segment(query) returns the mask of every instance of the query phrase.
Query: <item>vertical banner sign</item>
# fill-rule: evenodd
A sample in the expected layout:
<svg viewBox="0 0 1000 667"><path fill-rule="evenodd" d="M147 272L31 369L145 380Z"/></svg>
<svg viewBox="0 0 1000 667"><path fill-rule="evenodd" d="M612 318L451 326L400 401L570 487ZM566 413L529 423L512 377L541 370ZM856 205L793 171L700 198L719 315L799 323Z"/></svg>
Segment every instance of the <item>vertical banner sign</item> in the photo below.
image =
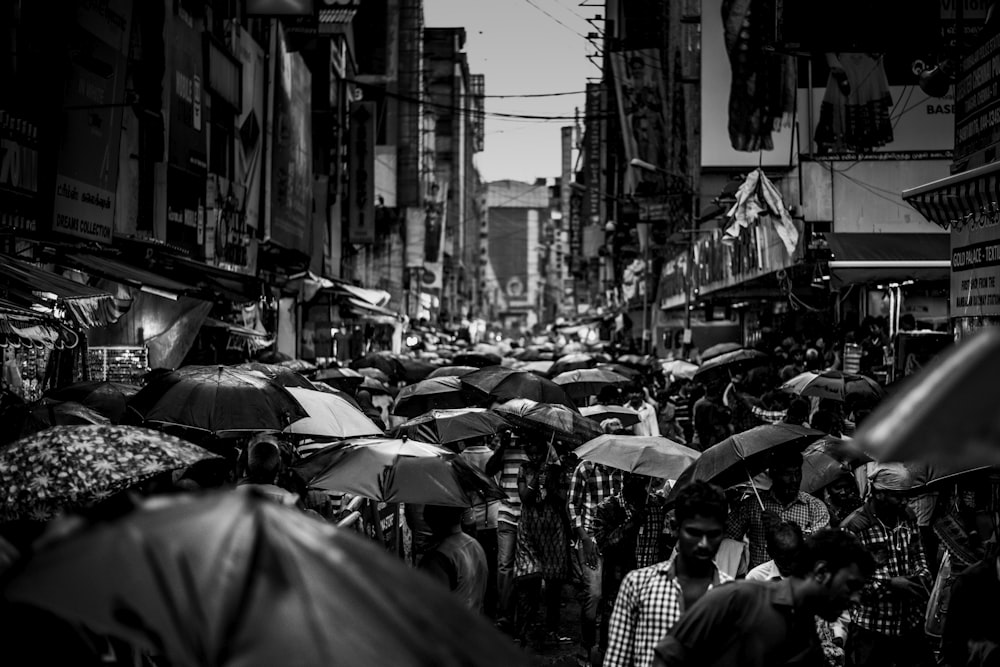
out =
<svg viewBox="0 0 1000 667"><path fill-rule="evenodd" d="M350 243L369 244L375 242L375 216L374 205L375 189L374 166L375 142L375 103L363 102L351 102L350 111L349 149L348 228L348 239Z"/></svg>
<svg viewBox="0 0 1000 667"><path fill-rule="evenodd" d="M978 215L962 228L951 230L951 295L950 314L951 318L972 317L1000 317L1000 211L994 209Z"/></svg>
<svg viewBox="0 0 1000 667"><path fill-rule="evenodd" d="M243 26L236 26L237 34L238 56L242 66L242 110L236 121L239 135L236 152L236 176L246 190L243 203L246 224L252 231L259 228L259 206L261 186L263 143L262 120L264 116L265 65L264 50Z"/></svg>
<svg viewBox="0 0 1000 667"><path fill-rule="evenodd" d="M76 25L68 51L72 54L64 96L64 127L60 140L52 225L52 231L102 243L110 243L113 229L119 160L119 148L125 96L126 62L130 43L132 0L107 0L103 2L76 2Z"/></svg>
<svg viewBox="0 0 1000 667"><path fill-rule="evenodd" d="M666 152L668 133L664 110L665 90L659 49L643 49L634 51L614 52L610 56L618 100L619 114L627 160L639 159L659 167L666 167L668 159ZM630 168L625 171L626 192L642 194L641 190L646 189L655 192L664 188L662 175L637 168Z"/></svg>
<svg viewBox="0 0 1000 667"><path fill-rule="evenodd" d="M598 226L604 227L604 207L601 195L603 191L602 174L602 129L603 89L601 83L588 83L586 89L584 154L583 158L584 178L587 189L584 197L583 210L584 216L583 227Z"/></svg>
<svg viewBox="0 0 1000 667"><path fill-rule="evenodd" d="M310 253L311 221L313 188L311 146L312 142L311 117L311 74L301 54L289 51L283 34L279 29L274 94L274 135L272 157L272 203L271 238L284 247Z"/></svg>
<svg viewBox="0 0 1000 667"><path fill-rule="evenodd" d="M447 204L448 182L444 180L445 186L434 184L431 189L433 195L425 202L425 215L424 260L422 278L423 287L440 290L443 286L443 253L447 223Z"/></svg>
<svg viewBox="0 0 1000 667"><path fill-rule="evenodd" d="M1000 143L1000 35L995 32L974 51L962 60L961 67L954 89L955 105L955 126L954 159L958 160Z"/></svg>

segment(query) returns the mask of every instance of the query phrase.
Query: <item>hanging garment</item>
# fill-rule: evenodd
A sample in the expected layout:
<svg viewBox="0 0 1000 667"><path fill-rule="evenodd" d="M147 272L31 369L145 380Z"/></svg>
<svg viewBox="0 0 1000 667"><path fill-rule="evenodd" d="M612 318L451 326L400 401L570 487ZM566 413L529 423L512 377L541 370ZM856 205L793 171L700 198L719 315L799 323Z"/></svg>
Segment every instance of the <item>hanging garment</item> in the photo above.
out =
<svg viewBox="0 0 1000 667"><path fill-rule="evenodd" d="M790 216L777 189L759 167L749 174L736 193L736 202L726 214L732 220L723 233L725 238L736 239L742 230L756 224L762 223L764 215L770 219L789 256L793 256L799 240L799 233Z"/></svg>
<svg viewBox="0 0 1000 667"><path fill-rule="evenodd" d="M864 53L827 54L827 61L832 69L820 111L820 117L814 134L819 154L840 153L864 153L893 141L893 128L890 117L892 106L892 98L881 56L874 56Z"/></svg>

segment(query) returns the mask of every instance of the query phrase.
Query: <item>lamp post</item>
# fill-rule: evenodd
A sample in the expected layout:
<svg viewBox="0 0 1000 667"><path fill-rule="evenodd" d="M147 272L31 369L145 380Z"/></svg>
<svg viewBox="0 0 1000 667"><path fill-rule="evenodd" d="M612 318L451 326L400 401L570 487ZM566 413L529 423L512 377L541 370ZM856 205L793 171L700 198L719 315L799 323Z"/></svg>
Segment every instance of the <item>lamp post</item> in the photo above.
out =
<svg viewBox="0 0 1000 667"><path fill-rule="evenodd" d="M691 335L691 327L692 293L694 289L695 276L694 257L694 245L696 236L699 231L696 227L696 201L693 177L680 175L661 167L637 158L632 158L629 163L631 167L650 172L660 173L679 179L685 183L685 188L690 196L689 229L680 230L688 233L687 252L687 278L685 288L685 339ZM647 334L646 301L644 297L643 325L644 329L644 341ZM646 267L648 271L648 251L651 234L647 234L645 256ZM689 343L685 341L685 349Z"/></svg>

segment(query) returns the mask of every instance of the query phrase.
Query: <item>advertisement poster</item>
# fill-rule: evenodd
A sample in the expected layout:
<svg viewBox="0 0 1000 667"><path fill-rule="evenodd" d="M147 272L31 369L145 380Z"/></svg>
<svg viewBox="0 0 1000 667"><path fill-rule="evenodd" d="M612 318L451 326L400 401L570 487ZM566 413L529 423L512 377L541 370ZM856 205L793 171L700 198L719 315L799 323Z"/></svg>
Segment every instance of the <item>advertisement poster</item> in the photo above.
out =
<svg viewBox="0 0 1000 667"><path fill-rule="evenodd" d="M168 46L167 72L169 89L165 85L164 98L169 99L168 150L168 163L172 166L201 177L207 172L207 137L202 119L203 99L202 73L204 69L203 64L201 34L190 17L182 13L169 17L165 30L165 41Z"/></svg>
<svg viewBox="0 0 1000 667"><path fill-rule="evenodd" d="M77 25L70 48L72 56L64 98L64 131L60 141L52 226L52 231L103 243L111 243L114 219L123 108L120 104L125 98L126 66L131 30L132 0L110 0L99 7L92 3L78 3Z"/></svg>
<svg viewBox="0 0 1000 667"><path fill-rule="evenodd" d="M349 146L348 237L350 243L369 244L375 241L375 213L374 209L375 187L374 160L376 127L375 106L374 102L352 102L350 110Z"/></svg>
<svg viewBox="0 0 1000 667"><path fill-rule="evenodd" d="M259 208L262 168L263 141L262 122L264 115L265 64L264 51L244 27L238 28L237 55L242 65L242 110L236 121L239 135L236 152L236 175L246 192L243 201L246 225L253 231L259 228Z"/></svg>
<svg viewBox="0 0 1000 667"><path fill-rule="evenodd" d="M654 165L661 166L668 164L666 148L669 135L664 110L665 95L660 54L659 48L610 53L610 59L614 76L620 121L623 128L626 160L639 159ZM635 168L626 170L626 192L642 194L644 190L656 191L663 189L663 176L657 173Z"/></svg>
<svg viewBox="0 0 1000 667"><path fill-rule="evenodd" d="M424 219L424 256L422 282L424 288L439 289L443 288L443 252L447 219L447 197L448 187L446 182L444 187L434 184L431 189L432 195L425 204Z"/></svg>
<svg viewBox="0 0 1000 667"><path fill-rule="evenodd" d="M584 180L587 189L583 196L581 224L584 230L584 236L587 240L583 245L584 257L595 257L602 238L605 220L605 208L601 193L605 192L602 179L603 169L603 133L604 124L602 117L604 107L605 95L601 84L588 82L586 90L585 133L583 148Z"/></svg>
<svg viewBox="0 0 1000 667"><path fill-rule="evenodd" d="M279 245L308 253L310 249L310 226L312 206L313 182L311 170L311 75L301 54L288 52L283 34L279 31L275 78L274 103L274 135L272 157L272 210L271 237Z"/></svg>
<svg viewBox="0 0 1000 667"><path fill-rule="evenodd" d="M951 229L951 297L950 314L951 318L1000 316L1000 215L992 213L980 217L960 229Z"/></svg>
<svg viewBox="0 0 1000 667"><path fill-rule="evenodd" d="M529 213L534 213L537 217L537 211L518 208L495 208L490 210L490 236L489 253L499 286L510 303L514 304L523 303L528 300L528 272L529 233L533 228L537 234L537 219L534 225L530 224Z"/></svg>

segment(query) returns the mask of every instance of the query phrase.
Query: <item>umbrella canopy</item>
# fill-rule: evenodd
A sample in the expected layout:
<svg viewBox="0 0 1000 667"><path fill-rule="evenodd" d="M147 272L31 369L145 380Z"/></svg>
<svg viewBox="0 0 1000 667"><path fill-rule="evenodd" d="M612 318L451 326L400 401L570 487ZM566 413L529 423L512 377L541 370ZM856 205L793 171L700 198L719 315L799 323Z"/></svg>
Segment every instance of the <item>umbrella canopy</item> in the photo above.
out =
<svg viewBox="0 0 1000 667"><path fill-rule="evenodd" d="M533 346L513 350L510 356L521 361L529 362L530 361L539 361L543 360L543 354L544 354L540 348Z"/></svg>
<svg viewBox="0 0 1000 667"><path fill-rule="evenodd" d="M474 366L472 367L481 368L498 365L502 364L502 357L497 354L469 352L455 354L452 360L456 365Z"/></svg>
<svg viewBox="0 0 1000 667"><path fill-rule="evenodd" d="M663 361L661 365L662 370L665 375L672 375L675 377L689 380L693 379L694 375L698 368L698 365L684 360Z"/></svg>
<svg viewBox="0 0 1000 667"><path fill-rule="evenodd" d="M633 380L642 377L642 371L630 366L618 363L599 363L596 367L613 372Z"/></svg>
<svg viewBox="0 0 1000 667"><path fill-rule="evenodd" d="M551 381L530 372L494 366L461 377L462 384L473 388L499 401L505 401L517 398L525 398L542 403L560 404L576 411L574 403L563 388Z"/></svg>
<svg viewBox="0 0 1000 667"><path fill-rule="evenodd" d="M367 374L355 369L347 368L326 368L316 372L314 376L314 380L352 386L359 385L363 380ZM375 369L365 369L378 372L381 376L385 377L385 374Z"/></svg>
<svg viewBox="0 0 1000 667"><path fill-rule="evenodd" d="M786 392L803 396L814 396L843 402L848 400L866 402L876 402L882 398L884 394L882 387L873 379L863 375L844 373L840 371L826 371L819 373L806 371L789 380L782 385L781 389Z"/></svg>
<svg viewBox="0 0 1000 667"><path fill-rule="evenodd" d="M755 427L729 437L705 450L698 459L679 478L668 496L668 500L675 498L678 491L692 481L709 481L724 487L729 487L747 481L766 467L769 453L786 449L801 449L825 435L821 432L785 423L778 423Z"/></svg>
<svg viewBox="0 0 1000 667"><path fill-rule="evenodd" d="M216 492L193 497L157 498L116 520L100 523L54 542L37 552L2 590L9 601L37 606L103 634L120 637L163 655L171 664L222 667L346 665L438 665L449 667L472 665L527 665L525 657L484 618L466 609L446 588L418 574L369 540L250 493Z"/></svg>
<svg viewBox="0 0 1000 667"><path fill-rule="evenodd" d="M856 434L858 444L879 461L923 461L935 464L971 467L1000 463L1000 414L995 405L994 390L995 378L1000 376L1000 329L984 329L941 354L930 364L904 381L899 390L882 403L865 421Z"/></svg>
<svg viewBox="0 0 1000 667"><path fill-rule="evenodd" d="M256 372L275 383L285 387L298 387L312 389L314 384L298 372L292 370L284 365L276 364L266 364L259 362L247 362L233 367L234 369Z"/></svg>
<svg viewBox="0 0 1000 667"><path fill-rule="evenodd" d="M444 366L434 370L428 377L427 379L441 377L460 377L476 371L478 368L474 366Z"/></svg>
<svg viewBox="0 0 1000 667"><path fill-rule="evenodd" d="M504 495L495 482L450 451L437 445L402 439L375 439L341 443L322 449L291 467L311 487L334 493L348 493L388 503L410 503L468 507L484 498L503 499Z"/></svg>
<svg viewBox="0 0 1000 667"><path fill-rule="evenodd" d="M383 431L360 410L339 396L315 390L289 387L288 390L309 416L292 423L284 429L285 432L298 435L341 439L363 436L383 435Z"/></svg>
<svg viewBox="0 0 1000 667"><path fill-rule="evenodd" d="M580 408L580 413L584 416L594 421L599 424L608 419L616 418L620 420L624 428L628 428L637 424L641 421L638 412L626 406L608 405L597 404Z"/></svg>
<svg viewBox="0 0 1000 667"><path fill-rule="evenodd" d="M316 366L310 362L300 359L288 359L290 360L279 361L278 364L298 373L310 373L317 370Z"/></svg>
<svg viewBox="0 0 1000 667"><path fill-rule="evenodd" d="M417 382L426 379L438 366L427 361L420 360L403 357L399 357L398 362L402 370L400 379L409 383Z"/></svg>
<svg viewBox="0 0 1000 667"><path fill-rule="evenodd" d="M634 473L665 479L675 479L701 455L698 451L672 441L664 437L603 434L577 448L575 452L579 458Z"/></svg>
<svg viewBox="0 0 1000 667"><path fill-rule="evenodd" d="M729 374L741 371L767 362L768 356L760 351L744 348L740 349L720 354L703 363L694 374L694 379L701 381L708 381L715 379L728 377Z"/></svg>
<svg viewBox="0 0 1000 667"><path fill-rule="evenodd" d="M509 428L508 424L501 416L482 408L465 408L449 410L435 410L401 424L393 430L393 435L398 438L405 437L414 440L445 445L469 439L490 436Z"/></svg>
<svg viewBox="0 0 1000 667"><path fill-rule="evenodd" d="M285 388L254 373L221 366L188 366L160 376L137 393L131 400L129 406L149 424L176 425L217 434L228 432L263 430L281 431L289 424L308 415L305 411Z"/></svg>
<svg viewBox="0 0 1000 667"><path fill-rule="evenodd" d="M44 396L59 401L72 401L83 405L106 417L113 422L119 422L126 410L128 399L139 391L140 387L128 384L102 381L88 381L75 383L46 391Z"/></svg>
<svg viewBox="0 0 1000 667"><path fill-rule="evenodd" d="M603 434L598 424L563 405L544 403L525 398L515 398L494 408L495 412L500 415L514 426L531 431L541 430L560 439L573 443L580 444Z"/></svg>
<svg viewBox="0 0 1000 667"><path fill-rule="evenodd" d="M380 370L391 380L401 380L404 374L404 370L398 359L392 353L382 352L370 353L359 359L356 359L351 362L350 367L359 371L365 368L374 368Z"/></svg>
<svg viewBox="0 0 1000 667"><path fill-rule="evenodd" d="M550 376L554 376L574 370L595 368L598 362L592 355L584 353L572 353L561 357L554 362L549 370Z"/></svg>
<svg viewBox="0 0 1000 667"><path fill-rule="evenodd" d="M709 347L700 355L703 362L722 354L739 350L744 348L741 344L734 342L724 342Z"/></svg>
<svg viewBox="0 0 1000 667"><path fill-rule="evenodd" d="M550 361L532 361L526 362L522 361L518 361L516 366L512 367L515 369L530 372L545 378L549 378L549 372L554 362Z"/></svg>
<svg viewBox="0 0 1000 667"><path fill-rule="evenodd" d="M369 377L384 383L388 383L392 380L385 372L375 367L365 367L357 370L357 372L364 376ZM353 369L342 369L341 370L349 371Z"/></svg>
<svg viewBox="0 0 1000 667"><path fill-rule="evenodd" d="M592 368L569 371L559 374L552 379L554 383L561 386L571 398L578 402L583 402L587 397L596 395L605 387L611 386L613 387L626 385L630 382L629 378L607 370Z"/></svg>
<svg viewBox="0 0 1000 667"><path fill-rule="evenodd" d="M656 358L650 355L643 355L627 354L621 356L616 359L617 363L642 369L653 366L656 362Z"/></svg>
<svg viewBox="0 0 1000 667"><path fill-rule="evenodd" d="M391 414L410 418L419 416L431 410L476 407L486 398L483 394L472 391L457 377L438 377L424 380L403 388L399 393L391 410Z"/></svg>
<svg viewBox="0 0 1000 667"><path fill-rule="evenodd" d="M83 426L54 426L0 448L0 521L28 518L39 520L48 519L62 509L86 506L160 473L189 466L199 461L220 458L205 449L161 432L133 426L87 425Z"/></svg>
<svg viewBox="0 0 1000 667"><path fill-rule="evenodd" d="M850 471L871 461L871 458L862 451L852 439L825 436L809 445L803 450L803 460L801 490L811 494L815 494L830 484L844 471Z"/></svg>
<svg viewBox="0 0 1000 667"><path fill-rule="evenodd" d="M374 395L379 394L394 396L398 393L398 389L394 387L389 387L386 384L371 377L363 377L363 379L358 389L363 389L368 391Z"/></svg>
<svg viewBox="0 0 1000 667"><path fill-rule="evenodd" d="M60 402L49 398L43 398L33 403L18 408L8 417L11 421L7 422L6 426L12 430L17 428L15 423L16 419L20 418L20 428L11 433L11 437L26 437L50 427L57 426L110 425L110 420L106 417L80 403L69 401Z"/></svg>

